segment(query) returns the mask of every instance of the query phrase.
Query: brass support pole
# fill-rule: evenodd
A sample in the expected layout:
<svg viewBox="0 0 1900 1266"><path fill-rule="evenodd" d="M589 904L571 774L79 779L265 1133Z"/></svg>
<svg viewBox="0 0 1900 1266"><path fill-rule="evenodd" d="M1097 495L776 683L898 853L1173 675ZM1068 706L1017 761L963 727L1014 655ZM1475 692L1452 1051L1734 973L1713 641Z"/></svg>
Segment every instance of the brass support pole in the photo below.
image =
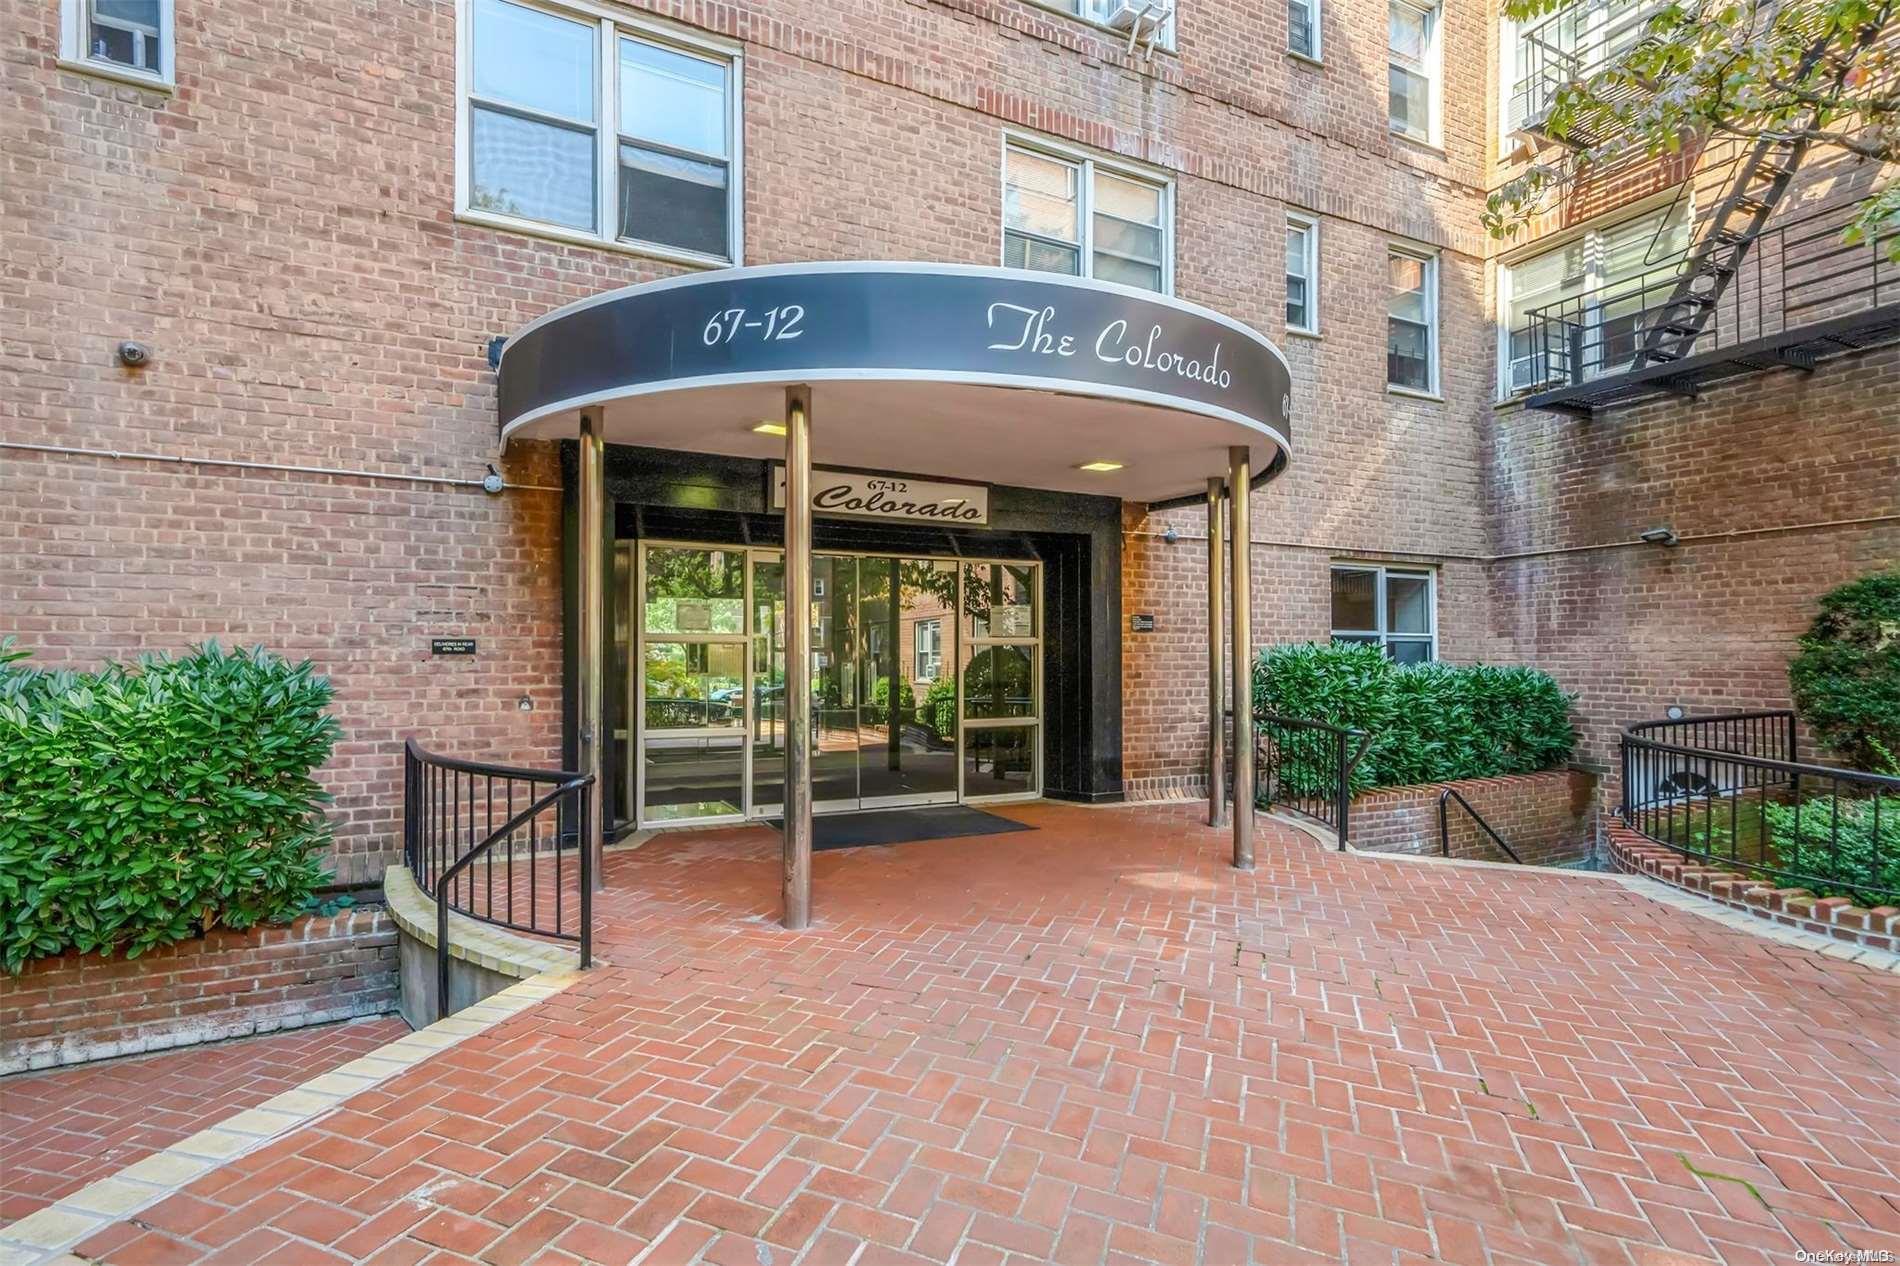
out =
<svg viewBox="0 0 1900 1266"><path fill-rule="evenodd" d="M603 733L605 605L604 546L604 449L598 412L586 411L581 414L579 442L579 668L578 677L579 711L578 739L579 771L594 777L585 794L589 811L581 819L587 835L578 845L588 850L593 888L604 888L603 842L605 827L602 811L605 769Z"/></svg>
<svg viewBox="0 0 1900 1266"><path fill-rule="evenodd" d="M1239 869L1252 869L1254 864L1252 833L1254 800L1254 756L1251 685L1252 646L1250 632L1250 452L1246 446L1233 446L1229 453L1230 467L1228 480L1232 553L1232 613L1231 652L1233 731L1233 865Z"/></svg>
<svg viewBox="0 0 1900 1266"><path fill-rule="evenodd" d="M812 535L809 388L801 386L787 389L785 411L786 442L784 527L786 612L784 824L782 842L782 923L785 928L798 931L810 925L812 816L811 756L812 728L811 653L812 589Z"/></svg>
<svg viewBox="0 0 1900 1266"><path fill-rule="evenodd" d="M1208 544L1207 573L1208 599L1208 753L1207 757L1208 825L1215 827L1226 825L1225 755L1224 676L1224 558L1223 505L1224 485L1221 477L1210 477L1207 484L1207 522Z"/></svg>

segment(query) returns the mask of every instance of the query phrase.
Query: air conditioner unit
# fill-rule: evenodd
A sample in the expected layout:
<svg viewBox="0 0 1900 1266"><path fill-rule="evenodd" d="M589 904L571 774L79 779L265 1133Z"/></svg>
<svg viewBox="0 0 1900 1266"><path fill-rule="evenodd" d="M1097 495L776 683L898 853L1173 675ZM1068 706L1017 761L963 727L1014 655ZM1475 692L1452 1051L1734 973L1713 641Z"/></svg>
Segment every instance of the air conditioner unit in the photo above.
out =
<svg viewBox="0 0 1900 1266"><path fill-rule="evenodd" d="M1127 32L1129 36L1129 50L1131 54L1136 43L1145 42L1151 50L1158 35L1172 13L1172 0L1148 0L1131 4L1125 0L1112 0L1113 5L1104 21L1111 29Z"/></svg>

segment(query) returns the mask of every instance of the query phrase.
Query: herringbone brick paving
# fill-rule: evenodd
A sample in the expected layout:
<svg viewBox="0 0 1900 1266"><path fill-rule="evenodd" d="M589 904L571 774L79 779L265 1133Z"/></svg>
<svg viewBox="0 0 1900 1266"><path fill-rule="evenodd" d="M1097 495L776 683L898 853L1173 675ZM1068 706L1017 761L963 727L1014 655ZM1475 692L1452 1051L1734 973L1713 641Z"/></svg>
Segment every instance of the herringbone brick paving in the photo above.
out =
<svg viewBox="0 0 1900 1266"><path fill-rule="evenodd" d="M1599 879L1540 871L1407 864L1341 855L1263 819L1257 871L1225 866L1226 836L1196 823L1193 806L1100 810L1041 804L1009 810L1039 831L818 855L814 930L778 930L776 837L761 828L671 835L610 859L601 941L609 965L532 1011L476 1037L80 1246L107 1262L645 1263L1153 1262L1788 1263L1797 1248L1900 1248L1900 979L1718 926Z"/></svg>
<svg viewBox="0 0 1900 1266"><path fill-rule="evenodd" d="M14 1221L138 1160L401 1036L408 1028L395 1017L373 1017L188 1048L0 1077L0 1224Z"/></svg>

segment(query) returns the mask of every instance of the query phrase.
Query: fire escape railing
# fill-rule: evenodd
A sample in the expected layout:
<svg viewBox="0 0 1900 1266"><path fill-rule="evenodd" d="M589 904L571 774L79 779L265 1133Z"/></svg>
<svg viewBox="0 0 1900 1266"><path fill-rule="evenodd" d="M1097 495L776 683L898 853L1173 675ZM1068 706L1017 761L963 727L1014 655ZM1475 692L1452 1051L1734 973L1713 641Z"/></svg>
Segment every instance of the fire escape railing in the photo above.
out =
<svg viewBox="0 0 1900 1266"><path fill-rule="evenodd" d="M1559 91L1568 83L1589 80L1640 42L1651 20L1664 6L1662 0L1592 0L1564 7L1518 37L1516 75L1510 96L1508 114L1511 129L1540 134ZM1634 97L1642 88L1635 83L1620 86L1606 85L1600 96L1613 101L1620 91ZM1592 145L1602 138L1572 134L1561 139L1567 144Z"/></svg>
<svg viewBox="0 0 1900 1266"><path fill-rule="evenodd" d="M1693 395L1701 382L1778 368L1811 369L1819 357L1900 339L1900 267L1888 259L1893 234L1849 246L1842 235L1857 208L1845 203L1781 218L1749 234L1705 237L1636 276L1528 311L1512 334L1513 360L1529 359L1530 405L1576 412L1660 394Z"/></svg>

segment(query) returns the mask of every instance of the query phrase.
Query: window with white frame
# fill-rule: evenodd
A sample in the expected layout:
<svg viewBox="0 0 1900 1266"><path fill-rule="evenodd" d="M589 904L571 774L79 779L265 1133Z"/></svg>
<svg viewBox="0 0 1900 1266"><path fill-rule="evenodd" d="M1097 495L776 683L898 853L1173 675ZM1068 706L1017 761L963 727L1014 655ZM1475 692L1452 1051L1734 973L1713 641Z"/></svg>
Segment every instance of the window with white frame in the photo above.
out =
<svg viewBox="0 0 1900 1266"><path fill-rule="evenodd" d="M1432 144L1436 139L1439 53L1439 7L1420 3L1412 0L1389 0L1389 118L1391 130L1412 139Z"/></svg>
<svg viewBox="0 0 1900 1266"><path fill-rule="evenodd" d="M1173 15L1175 0L1033 0L1038 4L1078 17L1088 22L1126 32L1135 20L1142 22L1139 37L1145 42L1152 31L1155 46L1170 49L1174 48Z"/></svg>
<svg viewBox="0 0 1900 1266"><path fill-rule="evenodd" d="M1434 574L1430 570L1388 567L1368 564L1335 564L1331 570L1331 610L1332 640L1337 643L1361 643L1383 647L1387 655L1398 663L1422 663L1437 659Z"/></svg>
<svg viewBox="0 0 1900 1266"><path fill-rule="evenodd" d="M646 29L509 0L469 0L465 75L464 212L705 262L732 262L739 257L736 64L731 54Z"/></svg>
<svg viewBox="0 0 1900 1266"><path fill-rule="evenodd" d="M1087 157L1071 156L1013 143L1007 146L1004 197L1004 266L1092 277L1164 293L1170 289L1169 190L1165 184Z"/></svg>
<svg viewBox="0 0 1900 1266"><path fill-rule="evenodd" d="M1396 246L1388 249L1388 323L1387 388L1436 395L1438 376L1438 257Z"/></svg>
<svg viewBox="0 0 1900 1266"><path fill-rule="evenodd" d="M1320 0L1289 0L1289 22L1288 51L1299 56L1318 61L1321 57Z"/></svg>
<svg viewBox="0 0 1900 1266"><path fill-rule="evenodd" d="M942 620L919 620L914 627L914 676L916 680L934 682L940 674L942 659Z"/></svg>
<svg viewBox="0 0 1900 1266"><path fill-rule="evenodd" d="M128 80L169 87L173 81L173 0L62 0L61 60L73 67Z"/></svg>
<svg viewBox="0 0 1900 1266"><path fill-rule="evenodd" d="M1287 217L1286 242L1286 325L1290 332L1317 333L1319 322L1318 264L1319 226L1315 217L1290 212Z"/></svg>
<svg viewBox="0 0 1900 1266"><path fill-rule="evenodd" d="M1635 359L1645 294L1655 295L1675 277L1690 243L1691 211L1687 197L1673 199L1668 205L1606 227L1591 228L1556 245L1508 263L1499 270L1500 310L1505 314L1502 391L1505 395L1537 389L1572 376L1583 378L1618 371Z"/></svg>

